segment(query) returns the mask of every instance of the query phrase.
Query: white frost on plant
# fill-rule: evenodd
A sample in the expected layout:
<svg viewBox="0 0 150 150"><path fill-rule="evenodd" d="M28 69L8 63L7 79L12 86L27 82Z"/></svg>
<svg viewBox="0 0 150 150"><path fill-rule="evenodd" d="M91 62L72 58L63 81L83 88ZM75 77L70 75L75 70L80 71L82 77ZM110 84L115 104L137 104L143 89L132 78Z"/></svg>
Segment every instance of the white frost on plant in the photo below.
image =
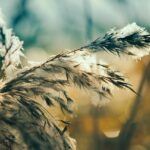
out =
<svg viewBox="0 0 150 150"><path fill-rule="evenodd" d="M1 70L4 74L3 75L6 79L9 75L7 74L11 74L14 71L20 68L22 68L22 62L21 58L25 58L24 54L22 53L23 47L22 48L23 43L24 42L20 41L18 37L13 34L12 29L8 29L6 26L5 22L1 16L2 16L1 11L0 12L0 31L1 29L0 36L1 36L0 43L0 55L2 63ZM2 76L1 78L3 78Z"/></svg>
<svg viewBox="0 0 150 150"><path fill-rule="evenodd" d="M100 75L104 75L104 77L107 73L106 72L106 68L102 67L104 66L102 65L107 66L107 63L100 59L97 59L97 58L96 54L86 53L88 52L83 51L80 53L77 54L79 55L74 55L72 56L72 60L74 61L78 64L80 64L81 69L84 70L88 72L92 72Z"/></svg>
<svg viewBox="0 0 150 150"><path fill-rule="evenodd" d="M141 35L148 35L149 33L143 28L139 26L135 23L131 23L133 24L129 24L123 28L119 30L117 30L117 32L115 36L119 38L123 38L127 36L131 35L135 33L139 33Z"/></svg>
<svg viewBox="0 0 150 150"><path fill-rule="evenodd" d="M131 23L133 24L129 24L122 29L118 30L118 31L115 36L118 38L124 38L133 34L138 33L138 36L142 36L140 37L142 42L143 39L143 43L145 42L143 36L149 36L149 33L145 30L146 29L139 26L135 23ZM145 43L148 45L145 45L145 46L141 48L133 45L133 46L129 48L128 47L126 51L127 51L126 53L130 55L131 53L131 56L135 59L141 59L141 58L150 54L150 44Z"/></svg>
<svg viewBox="0 0 150 150"><path fill-rule="evenodd" d="M144 56L146 56L150 54L150 36L149 32L145 30L146 29L139 26L135 23L131 23L133 24L128 24L128 25L121 29L113 29L105 34L105 36L101 38L100 37L86 46L87 48L96 52L100 51L98 52L104 51L111 52L117 54L125 54L134 58L139 59Z"/></svg>
<svg viewBox="0 0 150 150"><path fill-rule="evenodd" d="M1 27L5 26L5 22L3 18L4 18L0 7L0 27Z"/></svg>

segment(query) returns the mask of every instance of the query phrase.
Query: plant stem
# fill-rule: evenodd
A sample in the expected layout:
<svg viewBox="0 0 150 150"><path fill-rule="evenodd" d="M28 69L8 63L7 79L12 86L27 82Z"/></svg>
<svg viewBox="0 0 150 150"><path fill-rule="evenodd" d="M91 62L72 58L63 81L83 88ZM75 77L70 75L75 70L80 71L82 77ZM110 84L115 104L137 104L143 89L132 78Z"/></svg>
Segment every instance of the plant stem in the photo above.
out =
<svg viewBox="0 0 150 150"><path fill-rule="evenodd" d="M118 150L127 150L129 148L131 140L132 140L133 135L136 128L135 118L138 112L138 109L140 104L142 100L142 94L146 81L146 80L148 76L148 72L150 68L150 62L149 62L145 69L138 89L137 95L133 104L131 108L130 114L129 117L123 127L120 133L118 141Z"/></svg>

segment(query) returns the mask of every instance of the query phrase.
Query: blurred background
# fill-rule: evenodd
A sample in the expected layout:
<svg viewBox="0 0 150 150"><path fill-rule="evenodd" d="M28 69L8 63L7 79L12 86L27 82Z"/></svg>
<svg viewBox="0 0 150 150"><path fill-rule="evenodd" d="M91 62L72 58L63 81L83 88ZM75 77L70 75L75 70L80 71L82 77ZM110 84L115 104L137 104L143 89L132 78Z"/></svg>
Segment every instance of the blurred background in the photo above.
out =
<svg viewBox="0 0 150 150"><path fill-rule="evenodd" d="M0 0L0 6L8 24L21 39L24 43L25 52L30 60L44 60L51 54L55 54L66 49L72 49L77 48L100 36L102 36L111 28L115 27L120 28L130 23L134 22L150 31L150 0L42 0ZM70 88L70 94L77 99L76 104L76 110L77 116L74 118L68 118L72 121L70 129L71 136L77 140L77 149L82 150L115 150L119 149L124 150L150 150L150 107L149 103L150 97L150 74L148 73L147 75L141 91L142 97L140 98L130 91L126 90L121 90L115 89L113 98L109 103L99 108L95 107L88 101L93 98L88 92L88 94L80 89ZM98 59L101 59L107 62L116 69L122 71L129 79L133 87L137 92L139 87L142 83L141 81L144 69L150 60L149 55L140 61L133 61L132 59L123 57L118 58L118 57L110 54L102 53L98 55Z"/></svg>

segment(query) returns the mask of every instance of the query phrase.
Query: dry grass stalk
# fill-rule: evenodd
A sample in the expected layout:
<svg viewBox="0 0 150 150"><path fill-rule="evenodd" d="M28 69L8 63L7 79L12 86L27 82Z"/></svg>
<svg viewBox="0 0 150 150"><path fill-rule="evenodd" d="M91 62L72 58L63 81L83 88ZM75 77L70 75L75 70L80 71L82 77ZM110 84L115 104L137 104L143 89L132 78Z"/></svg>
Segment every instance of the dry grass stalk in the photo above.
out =
<svg viewBox="0 0 150 150"><path fill-rule="evenodd" d="M74 140L70 138L66 132L67 127L61 130L54 118L50 117L45 109L38 101L35 96L41 97L46 104L51 107L59 105L63 112L74 113L71 106L74 100L69 96L65 89L66 86L70 86L73 84L78 87L87 89L94 92L100 96L100 103L104 98L108 99L111 98L112 92L110 87L112 86L120 88L127 88L133 91L130 84L126 80L124 76L120 72L112 70L107 64L92 62L88 63L85 58L90 58L93 53L101 51L105 51L118 54L123 53L127 55L131 55L139 58L145 55L148 55L150 51L150 34L142 28L134 24L129 25L121 30L113 30L107 33L103 38L99 38L87 45L77 49L52 56L46 61L37 65L30 65L22 52L22 42L12 32L12 30L6 28L4 21L0 18L0 57L1 61L0 72L1 83L0 92L0 118L1 122L0 127L0 146L4 149L33 149L37 150L44 149L44 150L48 149L75 149L75 144ZM13 72L13 76L10 76L11 72Z"/></svg>

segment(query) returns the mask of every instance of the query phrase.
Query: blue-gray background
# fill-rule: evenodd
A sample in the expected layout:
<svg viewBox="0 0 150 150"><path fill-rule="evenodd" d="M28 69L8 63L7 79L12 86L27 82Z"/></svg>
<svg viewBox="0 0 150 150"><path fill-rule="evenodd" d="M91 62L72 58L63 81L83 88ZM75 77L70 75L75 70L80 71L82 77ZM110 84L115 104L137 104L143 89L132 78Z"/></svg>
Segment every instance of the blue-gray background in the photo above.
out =
<svg viewBox="0 0 150 150"><path fill-rule="evenodd" d="M10 27L12 27L19 36L25 41L25 47L39 47L46 50L59 50L63 48L71 48L78 47L91 40L103 35L106 31L113 27L122 27L129 23L135 22L138 24L150 29L150 0L0 0L0 6Z"/></svg>

